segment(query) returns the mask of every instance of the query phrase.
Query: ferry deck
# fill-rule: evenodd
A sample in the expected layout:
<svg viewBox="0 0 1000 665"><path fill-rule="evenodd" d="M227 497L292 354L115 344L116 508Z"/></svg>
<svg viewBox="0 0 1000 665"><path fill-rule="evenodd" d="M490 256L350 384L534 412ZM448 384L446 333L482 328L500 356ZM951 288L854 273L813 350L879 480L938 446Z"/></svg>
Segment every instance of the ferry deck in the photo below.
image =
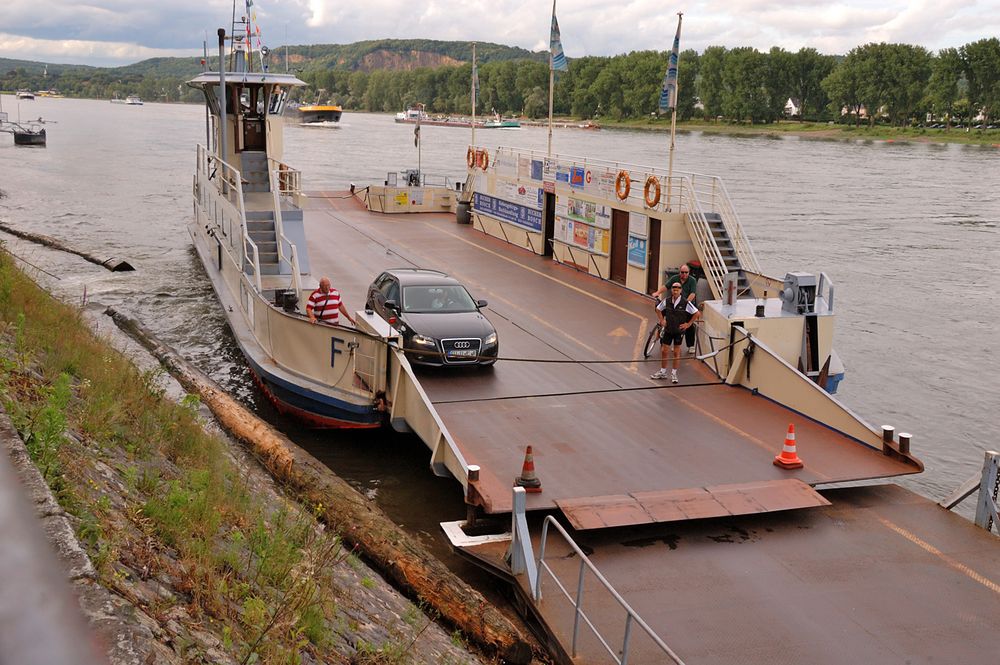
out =
<svg viewBox="0 0 1000 665"><path fill-rule="evenodd" d="M558 510L572 528L573 537L619 593L685 663L987 662L998 657L994 638L1000 628L1000 553L996 537L928 500L892 484L816 491L815 486L917 473L921 467L915 459L886 454L871 442L851 438L743 387L726 385L700 360L684 355L677 385L650 380L659 358L642 361L641 348L653 316L649 298L495 239L444 214L392 215L369 213L359 199L343 192L320 192L307 197L304 216L314 279L328 274L352 311L362 310L368 284L382 270L401 266L440 269L462 281L474 296L490 302L486 314L499 331L501 359L493 369L457 368L417 370L418 382L465 463L482 467L475 490L484 513L510 513L513 481L522 469L525 446L530 445L543 491L526 495L536 553L541 515ZM568 663L613 662L590 631L581 631L573 648L574 612L548 577L543 583L543 601L532 604L525 576L509 576L509 541L485 540L459 549L513 584L542 625L550 647ZM606 626L604 640L620 647L625 631L622 608L596 590L587 605L591 620ZM570 549L549 538L547 563L571 590L581 565ZM794 424L803 469L787 470L772 465L789 424ZM673 662L646 636L633 630L629 663Z"/></svg>

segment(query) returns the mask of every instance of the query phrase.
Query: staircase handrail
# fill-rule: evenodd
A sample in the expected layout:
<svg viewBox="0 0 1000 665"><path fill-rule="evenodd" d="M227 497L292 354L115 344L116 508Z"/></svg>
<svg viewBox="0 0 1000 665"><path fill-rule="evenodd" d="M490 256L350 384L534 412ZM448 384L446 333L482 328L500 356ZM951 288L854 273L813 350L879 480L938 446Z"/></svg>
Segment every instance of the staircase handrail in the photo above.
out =
<svg viewBox="0 0 1000 665"><path fill-rule="evenodd" d="M761 272L758 260L751 246L723 181L715 176L698 175L691 178L696 191L701 194L700 199L709 199L711 211L719 213L741 268L757 273ZM702 183L709 179L710 188L702 189Z"/></svg>
<svg viewBox="0 0 1000 665"><path fill-rule="evenodd" d="M715 237L709 225L698 194L691 177L685 176L677 178L682 200L688 199L687 218L696 249L707 279L715 298L721 298L723 293L723 282L728 270Z"/></svg>
<svg viewBox="0 0 1000 665"><path fill-rule="evenodd" d="M217 175L221 184L220 190L225 198L236 205L240 221L241 238L243 242L242 256L244 260L252 265L254 274L254 283L258 292L262 291L260 272L259 250L255 242L250 238L246 216L246 211L241 172L216 155L209 153L204 147L198 144L199 168L204 164L207 173L210 169L212 160L221 168L221 174L209 174L209 179ZM252 251L252 257L247 251L248 244ZM231 193L235 194L236 201L232 200Z"/></svg>
<svg viewBox="0 0 1000 665"><path fill-rule="evenodd" d="M290 263L292 274L292 288L297 296L301 293L300 272L296 245L283 234L283 223L280 194L278 184L280 177L279 173L283 171L287 173L288 169L282 169L283 164L269 158L268 162L274 162L278 167L274 169L268 169L269 187L272 194L274 213L275 230L277 242L277 251L279 268L283 259ZM286 259L284 255L283 246L287 242L290 249L290 256Z"/></svg>

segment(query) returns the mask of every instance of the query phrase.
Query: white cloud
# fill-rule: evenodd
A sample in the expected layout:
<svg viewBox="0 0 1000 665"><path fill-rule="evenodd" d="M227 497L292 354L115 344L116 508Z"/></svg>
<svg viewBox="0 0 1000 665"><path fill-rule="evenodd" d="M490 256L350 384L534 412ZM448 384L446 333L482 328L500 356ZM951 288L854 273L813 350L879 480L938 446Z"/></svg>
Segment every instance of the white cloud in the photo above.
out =
<svg viewBox="0 0 1000 665"><path fill-rule="evenodd" d="M826 53L844 53L856 46L873 41L905 42L936 50L945 46L957 46L1000 33L1000 0L887 0L878 4L865 0L694 0L684 5L671 5L659 0L559 0L557 10L567 56L610 55L644 49L667 50L671 44L679 9L685 12L681 47L702 50L709 45L752 46L764 51L775 45L793 51L808 45ZM62 0L5 0L0 55L19 59L98 64L125 64L150 56L200 52L203 36L227 25L233 8L230 0L174 0L154 3L147 0L90 0L81 3ZM547 49L550 3L534 0L392 0L254 0L267 45L297 44L340 43L383 38L419 38L494 42L536 50Z"/></svg>

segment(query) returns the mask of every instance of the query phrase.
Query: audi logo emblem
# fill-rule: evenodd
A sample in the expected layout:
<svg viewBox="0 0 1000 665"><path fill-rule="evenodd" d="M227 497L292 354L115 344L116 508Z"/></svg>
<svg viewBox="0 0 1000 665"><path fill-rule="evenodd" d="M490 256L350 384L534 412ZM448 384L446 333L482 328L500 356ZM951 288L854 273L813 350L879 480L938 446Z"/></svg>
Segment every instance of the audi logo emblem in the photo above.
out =
<svg viewBox="0 0 1000 665"><path fill-rule="evenodd" d="M459 349L468 349L472 346L471 342L465 341L462 341L454 343L454 348Z"/></svg>

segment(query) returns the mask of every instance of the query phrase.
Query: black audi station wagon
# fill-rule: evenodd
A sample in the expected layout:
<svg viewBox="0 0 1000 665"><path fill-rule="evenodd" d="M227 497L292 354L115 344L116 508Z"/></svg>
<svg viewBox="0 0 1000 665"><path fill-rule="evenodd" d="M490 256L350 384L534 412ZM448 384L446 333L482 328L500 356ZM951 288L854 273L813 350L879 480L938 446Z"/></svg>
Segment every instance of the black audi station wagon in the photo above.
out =
<svg viewBox="0 0 1000 665"><path fill-rule="evenodd" d="M498 355L498 339L496 329L480 311L488 305L485 300L474 300L462 284L442 272L425 269L400 268L388 270L380 274L369 287L366 300L366 308L374 310L398 330L402 335L407 357L411 363L439 366L448 365L471 365L490 366L496 362Z"/></svg>

